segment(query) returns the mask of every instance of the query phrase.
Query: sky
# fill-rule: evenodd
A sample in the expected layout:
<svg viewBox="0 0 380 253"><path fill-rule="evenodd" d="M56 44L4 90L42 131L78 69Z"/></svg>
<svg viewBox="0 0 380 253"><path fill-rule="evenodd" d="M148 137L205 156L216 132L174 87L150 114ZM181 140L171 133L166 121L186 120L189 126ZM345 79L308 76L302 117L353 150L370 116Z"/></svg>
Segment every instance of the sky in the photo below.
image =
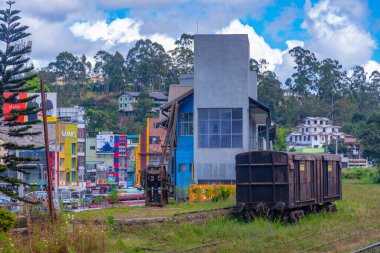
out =
<svg viewBox="0 0 380 253"><path fill-rule="evenodd" d="M138 39L150 39L163 45L166 50L173 49L175 40L183 33L198 34L248 34L251 58L266 59L269 63L269 68L275 71L282 81L291 74L294 63L287 51L296 46L301 46L315 53L318 59L332 58L340 61L346 70L358 64L364 66L369 75L374 70L380 70L380 0L227 0L32 0L16 0L15 8L21 10L21 24L29 26L30 38L33 44L31 57L36 68L42 68L55 59L59 52L68 51L78 56L84 54L91 59L99 50L118 51L125 55Z"/></svg>

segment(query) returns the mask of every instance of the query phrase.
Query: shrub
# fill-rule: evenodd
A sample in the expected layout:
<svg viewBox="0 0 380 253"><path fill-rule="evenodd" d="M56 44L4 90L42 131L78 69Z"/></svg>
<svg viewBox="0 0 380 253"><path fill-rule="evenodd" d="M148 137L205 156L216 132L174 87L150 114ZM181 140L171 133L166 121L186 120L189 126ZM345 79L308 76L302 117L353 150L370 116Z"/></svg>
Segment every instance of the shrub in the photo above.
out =
<svg viewBox="0 0 380 253"><path fill-rule="evenodd" d="M220 193L221 195L221 199L225 200L228 199L231 193L230 189L224 186L222 186L221 189Z"/></svg>
<svg viewBox="0 0 380 253"><path fill-rule="evenodd" d="M117 203L119 200L119 195L117 189L115 189L111 190L108 194L110 204L111 203Z"/></svg>
<svg viewBox="0 0 380 253"><path fill-rule="evenodd" d="M377 166L377 167L370 169L368 175L367 173L367 178L368 178L370 182L378 184L380 183L380 166Z"/></svg>
<svg viewBox="0 0 380 253"><path fill-rule="evenodd" d="M201 197L202 193L202 189L200 188L195 188L194 191L195 197L195 201L200 201L202 196Z"/></svg>
<svg viewBox="0 0 380 253"><path fill-rule="evenodd" d="M212 201L225 200L229 198L231 194L231 190L227 187L223 186L216 186L218 187L214 187Z"/></svg>
<svg viewBox="0 0 380 253"><path fill-rule="evenodd" d="M0 232L7 232L11 229L12 229L16 222L16 215L15 215L11 212L0 208Z"/></svg>
<svg viewBox="0 0 380 253"><path fill-rule="evenodd" d="M362 179L366 177L367 177L370 172L370 169L364 168L353 168L351 169L346 169L342 171L342 178L351 179Z"/></svg>

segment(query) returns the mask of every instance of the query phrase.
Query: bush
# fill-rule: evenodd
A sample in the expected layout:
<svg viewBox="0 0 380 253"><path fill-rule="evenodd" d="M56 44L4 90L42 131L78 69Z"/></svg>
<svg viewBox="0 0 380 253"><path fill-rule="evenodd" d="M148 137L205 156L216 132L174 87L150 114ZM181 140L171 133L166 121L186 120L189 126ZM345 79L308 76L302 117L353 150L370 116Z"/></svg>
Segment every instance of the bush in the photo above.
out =
<svg viewBox="0 0 380 253"><path fill-rule="evenodd" d="M380 184L380 166L377 166L377 167L370 169L368 174L367 176L370 182L378 184Z"/></svg>
<svg viewBox="0 0 380 253"><path fill-rule="evenodd" d="M342 178L349 179L363 179L367 177L368 177L369 173L370 173L370 169L364 168L354 168L350 169L346 169L342 171Z"/></svg>
<svg viewBox="0 0 380 253"><path fill-rule="evenodd" d="M224 186L214 187L214 195L211 200L217 202L215 201L221 200L225 200L229 198L231 194L231 190L228 188Z"/></svg>
<svg viewBox="0 0 380 253"><path fill-rule="evenodd" d="M16 222L16 215L15 215L11 212L0 208L0 232L7 232L14 227L14 226Z"/></svg>
<svg viewBox="0 0 380 253"><path fill-rule="evenodd" d="M378 165L377 167L369 169L370 168L357 168L347 169L342 171L342 178L349 179L356 179L361 180L365 182L371 183L375 183L380 184L380 168Z"/></svg>
<svg viewBox="0 0 380 253"><path fill-rule="evenodd" d="M117 189L115 189L111 190L108 194L109 200L110 203L114 203L113 204L118 202L119 200L119 195Z"/></svg>

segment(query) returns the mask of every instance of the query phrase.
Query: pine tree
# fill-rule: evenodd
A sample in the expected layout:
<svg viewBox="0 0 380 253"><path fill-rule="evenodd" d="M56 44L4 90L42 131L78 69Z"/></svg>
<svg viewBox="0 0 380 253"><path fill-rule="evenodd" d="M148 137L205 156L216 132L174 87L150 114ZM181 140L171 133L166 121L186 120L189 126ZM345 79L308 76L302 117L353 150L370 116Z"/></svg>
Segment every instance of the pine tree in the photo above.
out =
<svg viewBox="0 0 380 253"><path fill-rule="evenodd" d="M13 105L27 102L33 100L37 95L26 98L19 98L20 92L27 92L31 89L25 87L25 83L36 76L32 74L33 66L28 63L30 59L27 55L31 52L31 44L22 42L24 38L28 37L31 33L27 33L28 26L22 26L19 21L21 17L17 15L21 12L12 8L16 1L6 1L7 7L5 10L0 10L0 94L0 133L7 136L6 141L0 145L6 150L6 155L2 157L4 164L0 165L0 180L13 186L29 185L21 179L14 178L11 174L19 173L26 174L30 174L30 170L36 169L36 166L26 165L32 161L36 161L35 159L19 157L15 156L17 152L23 150L37 150L43 148L27 143L21 144L21 137L30 136L41 134L32 130L32 125L41 121L35 120L25 122L18 122L17 119L21 116L26 116L40 111L39 107L34 107L26 109L12 109L9 114L4 115L3 110L5 104ZM22 196L20 196L3 186L0 186L0 191L9 196L17 200L28 201Z"/></svg>

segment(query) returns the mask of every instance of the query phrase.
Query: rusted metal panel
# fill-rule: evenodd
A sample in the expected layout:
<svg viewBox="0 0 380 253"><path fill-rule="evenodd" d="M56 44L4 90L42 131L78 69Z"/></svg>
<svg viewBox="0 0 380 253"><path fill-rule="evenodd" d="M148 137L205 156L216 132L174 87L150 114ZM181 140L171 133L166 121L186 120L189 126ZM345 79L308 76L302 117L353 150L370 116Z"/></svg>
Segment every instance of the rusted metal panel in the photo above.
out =
<svg viewBox="0 0 380 253"><path fill-rule="evenodd" d="M284 204L285 209L290 209L304 207L321 204L335 200L341 199L341 182L340 157L335 155L321 154L313 154L291 153L272 151L255 151L240 154L236 156L236 178L237 204L246 208L256 209L265 207L268 208L275 208Z"/></svg>

